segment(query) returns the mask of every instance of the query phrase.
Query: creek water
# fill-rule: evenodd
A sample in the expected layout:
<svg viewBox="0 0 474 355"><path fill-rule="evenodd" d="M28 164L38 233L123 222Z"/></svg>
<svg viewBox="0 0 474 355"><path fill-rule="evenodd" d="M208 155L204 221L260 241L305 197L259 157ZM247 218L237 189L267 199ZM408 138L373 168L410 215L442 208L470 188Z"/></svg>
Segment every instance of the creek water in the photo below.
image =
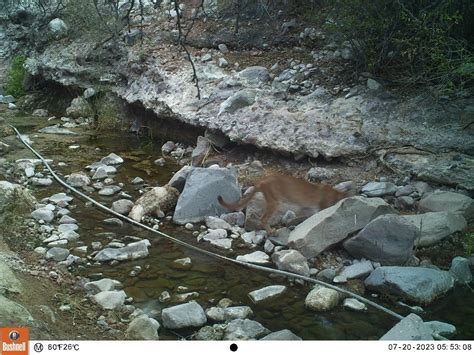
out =
<svg viewBox="0 0 474 355"><path fill-rule="evenodd" d="M197 292L193 298L205 309L216 304L221 298L228 297L237 305L249 305L254 313L253 319L259 322L272 331L288 328L303 339L314 340L378 339L396 323L395 319L377 310L370 308L365 312L348 311L339 306L328 312L315 312L305 309L304 300L312 285L291 284L288 280L213 259L172 243L155 235L126 224L122 227L107 226L102 220L111 217L75 197L72 203L75 207L70 215L78 221L81 244L89 246L88 252L93 241L100 241L104 245L113 240L128 242L127 236L135 236L149 239L152 243L149 256L138 260L123 262L113 266L106 264L91 264L73 271L83 276L88 277L98 274L118 280L123 283L126 294L133 297L134 304L159 320L161 309L184 302L180 299L182 292ZM79 134L72 136L63 136L37 133L37 129L47 125L46 120L18 115L9 119L23 134L28 134L35 148L41 152L45 158L54 159L53 165L61 175L85 170L86 166L113 152L124 158L125 162L118 167L118 172L114 177L116 183L122 182L124 186L122 190L131 195L134 200L140 196L139 190L143 186L130 184L133 177L140 176L151 186L164 185L179 168L173 159L167 159L165 166L159 167L152 162L161 156L161 141L146 140L116 132L98 133L89 128L74 130ZM444 321L455 325L458 330L455 339L474 339L474 309L472 291L466 288L458 287L444 298L426 307L420 315L425 321L432 320ZM192 232L166 221L160 229L176 237L206 249L231 256L253 252L250 248L238 247L229 252L213 248L205 242L197 243ZM286 285L289 289L283 296L260 305L254 305L247 295L251 291L274 284ZM34 188L36 197L40 199L65 190L55 182L52 186L44 188ZM178 339L189 335L197 329L187 329L172 333L161 327L160 339ZM409 309L377 299L372 299L403 315L410 313ZM173 260L190 256L193 265L188 269L178 268ZM120 196L104 197L92 192L90 196L108 206ZM24 149L19 149L6 158L13 159L32 157L32 153ZM166 290L172 295L169 303L159 302L159 295ZM141 266L142 270L137 276L129 276L134 266ZM78 149L71 149L70 145L79 145ZM65 162L66 166L58 166L57 162Z"/></svg>

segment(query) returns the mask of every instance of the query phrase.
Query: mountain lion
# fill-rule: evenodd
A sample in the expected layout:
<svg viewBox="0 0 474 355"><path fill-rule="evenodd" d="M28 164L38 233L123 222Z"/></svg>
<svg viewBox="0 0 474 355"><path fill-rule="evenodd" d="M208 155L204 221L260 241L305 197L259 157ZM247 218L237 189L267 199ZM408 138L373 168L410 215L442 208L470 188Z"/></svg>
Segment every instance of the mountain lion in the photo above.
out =
<svg viewBox="0 0 474 355"><path fill-rule="evenodd" d="M264 196L266 204L264 212L260 219L261 222L268 234L272 234L268 221L277 208L280 202L288 202L297 205L302 208L313 208L324 209L331 206L340 200L349 196L349 192L337 190L329 185L321 184L314 184L301 179L290 176L282 175L270 175L258 181L252 191L238 201L231 203L223 201L222 196L218 196L218 202L227 209L236 211L244 209L257 192L261 192Z"/></svg>

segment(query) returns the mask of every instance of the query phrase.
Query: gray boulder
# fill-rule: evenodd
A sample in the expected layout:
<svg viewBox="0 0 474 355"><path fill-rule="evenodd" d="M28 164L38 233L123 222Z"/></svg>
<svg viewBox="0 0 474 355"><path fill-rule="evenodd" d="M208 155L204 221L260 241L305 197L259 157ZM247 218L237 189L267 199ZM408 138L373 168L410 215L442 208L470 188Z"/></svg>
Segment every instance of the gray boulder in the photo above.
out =
<svg viewBox="0 0 474 355"><path fill-rule="evenodd" d="M0 327L11 327L12 325L19 326L32 326L35 321L29 311L23 306L16 302L12 301L0 294Z"/></svg>
<svg viewBox="0 0 474 355"><path fill-rule="evenodd" d="M425 326L426 326L431 330L431 334L435 335L439 335L445 337L449 337L455 334L456 332L456 327L453 325L448 323L437 321L431 321L427 322L424 322Z"/></svg>
<svg viewBox="0 0 474 355"><path fill-rule="evenodd" d="M303 340L303 339L296 335L291 331L287 329L284 329L279 331L273 332L260 339L261 340L284 340L288 341L297 340Z"/></svg>
<svg viewBox="0 0 474 355"><path fill-rule="evenodd" d="M288 244L291 248L299 250L305 257L310 258L317 256L321 252L345 239L348 235L361 229L367 225L370 221L383 214L395 213L395 210L383 200L379 198L367 198L359 196L344 199L340 201L335 205L317 213L297 226L290 234Z"/></svg>
<svg viewBox="0 0 474 355"><path fill-rule="evenodd" d="M12 95L5 95L7 96L0 95L0 103L2 104L6 104L15 103L16 100L15 99Z"/></svg>
<svg viewBox="0 0 474 355"><path fill-rule="evenodd" d="M98 293L93 296L94 301L98 304L104 309L109 310L117 309L123 305L127 296L123 290L118 291L114 290L112 291L103 291Z"/></svg>
<svg viewBox="0 0 474 355"><path fill-rule="evenodd" d="M403 265L407 263L413 255L413 250L414 242L417 236L417 228L412 224L402 217L397 215L382 215L371 221L356 235L343 243L344 248L353 256L357 258L365 258L379 262L383 265Z"/></svg>
<svg viewBox="0 0 474 355"><path fill-rule="evenodd" d="M227 211L218 203L217 198L220 194L225 201L236 201L241 197L240 189L237 183L237 178L235 170L231 169L216 169L194 168L189 174L184 188L177 202L173 218L174 223L183 224L189 222L193 223L203 221L206 216L218 216Z"/></svg>
<svg viewBox="0 0 474 355"><path fill-rule="evenodd" d="M419 205L420 210L426 212L434 212L447 211L462 214L468 222L474 221L474 200L471 198L462 194L445 191L435 191L435 192L427 194L420 200Z"/></svg>
<svg viewBox="0 0 474 355"><path fill-rule="evenodd" d="M159 340L158 332L160 325L158 321L144 314L132 320L129 325L126 331L126 338L133 340Z"/></svg>
<svg viewBox="0 0 474 355"><path fill-rule="evenodd" d="M199 327L205 324L207 320L205 313L203 309L198 303L194 301L190 301L190 302L183 304L163 309L162 314L163 326L170 329L177 329L191 327Z"/></svg>
<svg viewBox="0 0 474 355"><path fill-rule="evenodd" d="M464 217L460 214L451 212L444 211L442 212L431 212L415 215L406 215L402 217L416 226L418 232L415 241L415 246L424 247L435 245L440 241L456 232L465 230L467 223Z"/></svg>
<svg viewBox="0 0 474 355"><path fill-rule="evenodd" d="M270 333L270 331L258 322L252 320L246 319L237 319L228 323L226 328L223 340L244 340L257 339Z"/></svg>
<svg viewBox="0 0 474 355"><path fill-rule="evenodd" d="M469 260L465 258L457 256L458 257L453 258L450 269L449 271L453 274L455 278L457 283L464 284L468 284L472 282L472 274L469 263Z"/></svg>
<svg viewBox="0 0 474 355"><path fill-rule="evenodd" d="M118 165L124 163L124 161L121 157L114 153L110 153L110 154L100 160L100 163L107 165Z"/></svg>
<svg viewBox="0 0 474 355"><path fill-rule="evenodd" d="M379 340L395 341L420 340L433 340L431 328L424 324L423 320L416 314L412 313L405 317L392 328L385 334Z"/></svg>
<svg viewBox="0 0 474 355"><path fill-rule="evenodd" d="M67 203L72 201L73 199L73 197L69 196L64 193L58 193L53 195L48 198L49 202L57 204L64 203L64 202Z"/></svg>
<svg viewBox="0 0 474 355"><path fill-rule="evenodd" d="M118 248L106 248L98 252L94 258L95 261L103 262L113 260L121 261L128 260L133 260L145 257L149 255L148 248L152 244L146 239L140 241L131 243L124 247Z"/></svg>
<svg viewBox="0 0 474 355"><path fill-rule="evenodd" d="M449 291L454 285L454 277L448 271L441 271L429 268L417 267L384 266L375 269L368 278L364 281L365 285L368 289L390 295L399 297L405 300L422 304L427 304Z"/></svg>
<svg viewBox="0 0 474 355"><path fill-rule="evenodd" d="M194 168L188 165L187 165L183 167L176 173L175 173L168 183L168 185L175 188L180 192L182 192L184 188L186 180L189 174Z"/></svg>
<svg viewBox="0 0 474 355"><path fill-rule="evenodd" d="M21 283L12 271L6 262L0 259L0 294L4 294L5 292L10 293L19 293L22 289L22 285Z"/></svg>
<svg viewBox="0 0 474 355"><path fill-rule="evenodd" d="M307 260L301 253L296 250L284 250L273 253L272 258L273 261L279 269L309 277L310 275L309 266Z"/></svg>
<svg viewBox="0 0 474 355"><path fill-rule="evenodd" d="M252 105L255 101L256 95L256 91L249 89L246 89L239 91L234 94L228 98L220 105L220 109L218 115L220 115L225 112L231 113L231 114L240 109L244 107Z"/></svg>

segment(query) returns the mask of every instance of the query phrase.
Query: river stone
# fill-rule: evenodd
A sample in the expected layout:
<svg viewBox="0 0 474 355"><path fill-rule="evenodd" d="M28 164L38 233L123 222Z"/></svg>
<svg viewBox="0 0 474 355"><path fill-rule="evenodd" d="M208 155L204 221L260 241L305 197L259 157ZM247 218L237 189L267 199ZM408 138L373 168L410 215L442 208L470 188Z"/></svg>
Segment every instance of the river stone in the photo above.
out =
<svg viewBox="0 0 474 355"><path fill-rule="evenodd" d="M73 173L69 175L67 179L67 183L73 187L84 187L90 184L90 178L84 173Z"/></svg>
<svg viewBox="0 0 474 355"><path fill-rule="evenodd" d="M43 207L38 209L37 209L31 213L31 217L38 221L42 220L48 223L49 222L51 222L54 218L54 212L49 209L45 207Z"/></svg>
<svg viewBox="0 0 474 355"><path fill-rule="evenodd" d="M451 212L444 211L442 212L431 212L415 215L405 215L402 217L417 227L417 237L415 240L415 246L424 247L435 245L440 241L456 232L465 230L467 226L467 223L464 217L460 214Z"/></svg>
<svg viewBox="0 0 474 355"><path fill-rule="evenodd" d="M53 184L53 180L50 178L37 178L35 177L31 179L33 186L38 186L42 187L49 186Z"/></svg>
<svg viewBox="0 0 474 355"><path fill-rule="evenodd" d="M65 230L67 231L62 231L59 236L60 239L64 239L69 241L73 241L79 239L80 237L80 235L73 230Z"/></svg>
<svg viewBox="0 0 474 355"><path fill-rule="evenodd" d="M58 193L49 197L48 200L52 203L59 204L57 203L64 202L69 202L73 200L73 197L69 196L64 193Z"/></svg>
<svg viewBox="0 0 474 355"><path fill-rule="evenodd" d="M283 270L302 275L308 277L310 276L309 267L307 260L301 253L296 250L283 250L275 252L272 256L272 260L276 265L279 270Z"/></svg>
<svg viewBox="0 0 474 355"><path fill-rule="evenodd" d="M288 244L291 248L298 250L307 258L311 258L316 256L328 248L344 240L348 235L361 229L367 225L370 221L381 215L391 213L396 213L393 208L380 198L367 198L360 196L356 196L343 199L333 206L323 210L315 214L297 226L290 234Z"/></svg>
<svg viewBox="0 0 474 355"><path fill-rule="evenodd" d="M212 216L207 216L204 221L207 227L211 229L219 229L230 230L233 228L232 227L229 223L225 221L220 218Z"/></svg>
<svg viewBox="0 0 474 355"><path fill-rule="evenodd" d="M200 238L198 238L198 241L202 239L206 241L213 241L221 239L227 238L227 231L223 229L217 229L215 230L209 230L205 235Z"/></svg>
<svg viewBox="0 0 474 355"><path fill-rule="evenodd" d="M291 331L287 329L284 329L279 331L273 332L260 339L261 340L272 340L270 341L278 340L284 340L288 341L297 340L303 340L303 339L296 335Z"/></svg>
<svg viewBox="0 0 474 355"><path fill-rule="evenodd" d="M242 234L241 237L246 243L251 244L260 245L265 239L265 234L261 233L257 233L256 231L250 231L252 232L247 232Z"/></svg>
<svg viewBox="0 0 474 355"><path fill-rule="evenodd" d="M159 340L158 332L160 325L158 321L144 314L132 320L129 325L125 333L127 338L133 340Z"/></svg>
<svg viewBox="0 0 474 355"><path fill-rule="evenodd" d="M77 222L78 221L68 215L63 215L59 221L59 224L76 224Z"/></svg>
<svg viewBox="0 0 474 355"><path fill-rule="evenodd" d="M390 182L369 182L369 183L363 186L361 190L361 192L369 197L378 197L386 195L393 195L398 189L398 187L394 184Z"/></svg>
<svg viewBox="0 0 474 355"><path fill-rule="evenodd" d="M343 302L343 307L356 311L365 311L367 310L367 306L365 304L354 298L345 298Z"/></svg>
<svg viewBox="0 0 474 355"><path fill-rule="evenodd" d="M243 227L245 222L245 215L243 212L239 211L238 212L234 212L222 214L220 218L225 221L232 226L236 225L240 227Z"/></svg>
<svg viewBox="0 0 474 355"><path fill-rule="evenodd" d="M344 248L353 256L357 258L365 258L379 262L384 265L403 265L407 263L413 255L413 248L415 239L417 236L417 228L401 216L390 214L379 216L370 222L356 235L343 243Z"/></svg>
<svg viewBox="0 0 474 355"><path fill-rule="evenodd" d="M98 304L104 309L108 310L112 310L117 309L123 305L125 301L126 297L126 293L122 290L118 291L115 290L111 291L102 291L98 293L93 296L94 301Z"/></svg>
<svg viewBox="0 0 474 355"><path fill-rule="evenodd" d="M258 304L281 295L287 290L287 287L283 285L271 285L273 286L268 286L260 289L249 292L248 295L252 301L256 304Z"/></svg>
<svg viewBox="0 0 474 355"><path fill-rule="evenodd" d="M108 278L88 282L84 284L84 288L88 293L92 294L96 294L105 291L111 291L122 288L122 284L119 281Z"/></svg>
<svg viewBox="0 0 474 355"><path fill-rule="evenodd" d="M221 103L220 108L218 115L227 112L232 114L236 111L244 107L252 105L255 101L256 94L255 90L247 89L239 91L234 94Z"/></svg>
<svg viewBox="0 0 474 355"><path fill-rule="evenodd" d="M434 212L447 211L462 214L468 222L474 221L474 200L471 198L462 194L445 191L435 191L435 192L427 194L420 200L419 205L420 210L426 212Z"/></svg>
<svg viewBox="0 0 474 355"><path fill-rule="evenodd" d="M339 293L332 289L325 287L320 286L316 286L308 294L305 299L305 307L311 310L316 311L327 311L332 309L336 307L339 302L341 297Z"/></svg>
<svg viewBox="0 0 474 355"><path fill-rule="evenodd" d="M455 278L457 283L464 284L468 284L472 282L472 274L469 263L469 259L458 256L453 259L449 271L453 274Z"/></svg>
<svg viewBox="0 0 474 355"><path fill-rule="evenodd" d="M223 239L211 240L210 241L211 245L213 245L219 248L223 249L228 250L232 248L232 239L228 238Z"/></svg>
<svg viewBox="0 0 474 355"><path fill-rule="evenodd" d="M250 82L257 83L262 82L266 82L270 80L270 77L268 69L264 67L260 66L251 66L253 67L248 67L238 73L238 77L245 79Z"/></svg>
<svg viewBox="0 0 474 355"><path fill-rule="evenodd" d="M212 307L206 310L206 315L209 320L216 322L222 322L235 319L245 319L253 315L253 312L250 307L246 306L236 306L232 307L225 307L227 308L219 307Z"/></svg>
<svg viewBox="0 0 474 355"><path fill-rule="evenodd" d="M240 189L237 183L237 177L235 169L216 169L194 168L189 174L183 190L178 199L173 217L173 221L178 224L193 223L202 221L208 216L218 216L227 211L217 202L217 198L220 194L226 201L237 201L240 197Z"/></svg>
<svg viewBox="0 0 474 355"><path fill-rule="evenodd" d="M405 317L379 339L381 340L402 341L425 340L433 340L432 333L430 328L424 324L423 320L416 314L412 313Z"/></svg>
<svg viewBox="0 0 474 355"><path fill-rule="evenodd" d="M133 260L145 257L149 255L148 249L151 245L147 239L136 242L130 243L126 246L121 248L106 248L100 251L95 255L94 260L102 262L112 260L122 261L125 260Z"/></svg>
<svg viewBox="0 0 474 355"><path fill-rule="evenodd" d="M6 262L2 259L0 259L0 294L4 294L5 292L10 293L20 293L23 288L21 283L16 277Z"/></svg>
<svg viewBox="0 0 474 355"><path fill-rule="evenodd" d="M241 261L249 263L260 264L267 264L270 262L269 257L267 254L262 251L256 251L249 254L236 256L236 261Z"/></svg>
<svg viewBox="0 0 474 355"><path fill-rule="evenodd" d="M236 319L228 323L225 331L224 340L244 340L257 339L270 333L270 331L258 322L252 320L246 319Z"/></svg>
<svg viewBox="0 0 474 355"><path fill-rule="evenodd" d="M116 165L121 164L125 161L121 157L114 153L110 153L109 155L105 157L100 160L100 163L107 165Z"/></svg>
<svg viewBox="0 0 474 355"><path fill-rule="evenodd" d="M202 340L206 341L213 340L222 340L224 335L224 330L226 326L227 325L221 324L215 324L212 326L205 326L199 329L199 331L192 336L196 340Z"/></svg>
<svg viewBox="0 0 474 355"><path fill-rule="evenodd" d="M5 95L7 96L0 95L0 103L5 104L15 103L16 100L15 99L12 95Z"/></svg>
<svg viewBox="0 0 474 355"><path fill-rule="evenodd" d="M121 191L121 187L117 185L109 185L111 186L107 186L98 191L98 194L102 196L111 196Z"/></svg>
<svg viewBox="0 0 474 355"><path fill-rule="evenodd" d="M365 261L355 262L351 265L344 267L344 268L340 274L338 275L341 279L346 280L352 279L363 278L369 275L374 269L372 262L367 260L363 260Z"/></svg>
<svg viewBox="0 0 474 355"><path fill-rule="evenodd" d="M113 226L122 227L124 223L123 222L121 219L113 217L114 218L108 218L103 220L104 223L108 225Z"/></svg>
<svg viewBox="0 0 474 355"><path fill-rule="evenodd" d="M208 155L211 148L211 144L209 140L205 137L201 136L198 136L197 141L196 147L193 150L191 154L191 160L192 166L201 166L201 165L206 157Z"/></svg>
<svg viewBox="0 0 474 355"><path fill-rule="evenodd" d="M134 204L133 202L127 199L121 199L112 203L111 209L116 212L124 215L128 214L131 210L133 208Z"/></svg>
<svg viewBox="0 0 474 355"><path fill-rule="evenodd" d="M93 176L92 177L93 180L100 180L104 179L108 177L108 173L106 168L104 167L106 166L101 166L96 169Z"/></svg>
<svg viewBox="0 0 474 355"><path fill-rule="evenodd" d="M71 231L75 231L79 229L79 227L77 224L71 223L73 224L60 224L57 229L59 233L67 233Z"/></svg>
<svg viewBox="0 0 474 355"><path fill-rule="evenodd" d="M431 331L431 334L435 334L440 335L444 337L449 337L455 334L456 332L456 327L453 325L448 323L437 321L431 321L427 322L424 322L424 325L428 327Z"/></svg>
<svg viewBox="0 0 474 355"><path fill-rule="evenodd" d="M454 285L454 278L449 272L436 270L431 268L416 267L383 266L375 269L371 274L364 282L365 286L369 289L386 294L397 296L403 299L420 304L427 304L449 291Z"/></svg>
<svg viewBox="0 0 474 355"><path fill-rule="evenodd" d="M46 254L46 259L51 259L57 262L64 261L69 255L69 251L66 249L58 247L54 247L50 249L49 249Z"/></svg>
<svg viewBox="0 0 474 355"><path fill-rule="evenodd" d="M11 327L12 325L19 326L24 326L31 327L35 321L29 311L23 306L15 302L10 300L4 296L0 294L0 327Z"/></svg>
<svg viewBox="0 0 474 355"><path fill-rule="evenodd" d="M170 210L176 205L179 193L177 189L168 185L160 187L155 187L141 196L135 203L128 215L131 218L136 221L140 221L146 215L153 215L157 216Z"/></svg>
<svg viewBox="0 0 474 355"><path fill-rule="evenodd" d="M178 329L190 327L199 327L205 324L207 320L205 313L202 307L195 301L190 301L190 302L167 308L162 310L162 319L164 327L170 329Z"/></svg>

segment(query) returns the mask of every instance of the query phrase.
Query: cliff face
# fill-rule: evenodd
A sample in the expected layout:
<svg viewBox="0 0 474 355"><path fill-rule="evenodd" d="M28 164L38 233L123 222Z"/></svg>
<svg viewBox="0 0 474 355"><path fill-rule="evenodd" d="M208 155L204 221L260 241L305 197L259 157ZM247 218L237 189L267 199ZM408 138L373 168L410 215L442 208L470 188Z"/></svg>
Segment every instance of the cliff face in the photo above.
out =
<svg viewBox="0 0 474 355"><path fill-rule="evenodd" d="M404 98L394 95L374 80L361 77L355 81L332 84L338 71L332 68L348 67L344 50L334 50L329 46L313 51L301 47L289 49L289 53L301 58L292 60L288 55L279 57L280 48L270 46L262 51L236 49L228 53L222 49L202 49L190 48L199 82L201 100L196 99L197 90L192 80L193 71L183 52L166 39L170 36L170 23L163 20L158 27L147 26L144 44L122 43L118 47L68 39L52 40L41 50L30 53L25 67L31 75L56 82L66 86L106 88L130 103L138 102L159 116L166 116L189 124L223 132L233 141L292 154L296 157L360 157L370 154L381 156L387 165L399 171L474 190L474 149L473 124L474 100L469 97L448 101L435 101L427 95ZM7 36L11 42L16 40Z"/></svg>

